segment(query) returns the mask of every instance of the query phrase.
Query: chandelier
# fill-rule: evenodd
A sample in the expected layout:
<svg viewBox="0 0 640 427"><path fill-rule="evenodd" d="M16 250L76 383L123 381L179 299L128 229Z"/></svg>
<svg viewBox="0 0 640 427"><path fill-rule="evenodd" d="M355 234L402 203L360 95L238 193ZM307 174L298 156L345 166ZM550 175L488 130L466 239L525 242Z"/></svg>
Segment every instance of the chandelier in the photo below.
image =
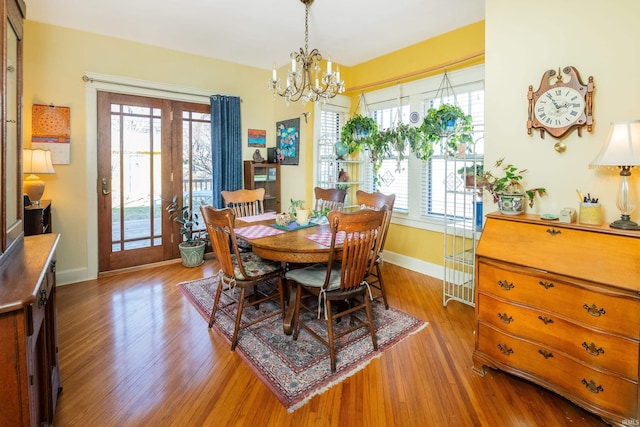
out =
<svg viewBox="0 0 640 427"><path fill-rule="evenodd" d="M283 88L277 74L275 63L268 86L275 98L276 94L285 98L286 102L296 102L301 99L305 102L311 101L316 102L332 98L338 94L344 92L344 83L340 78L340 72L337 66L336 71L332 71L332 62L328 58L326 72L322 72L320 65L323 57L318 50L314 49L309 53L308 48L308 17L309 9L314 0L300 0L305 6L305 44L304 49L300 48L300 52L291 52L291 68L287 71L286 86Z"/></svg>

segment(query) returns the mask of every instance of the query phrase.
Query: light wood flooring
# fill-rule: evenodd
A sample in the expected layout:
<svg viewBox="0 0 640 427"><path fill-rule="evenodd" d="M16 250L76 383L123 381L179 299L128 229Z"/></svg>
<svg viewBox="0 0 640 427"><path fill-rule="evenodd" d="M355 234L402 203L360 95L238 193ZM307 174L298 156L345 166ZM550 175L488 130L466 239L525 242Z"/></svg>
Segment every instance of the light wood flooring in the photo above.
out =
<svg viewBox="0 0 640 427"><path fill-rule="evenodd" d="M293 413L288 413L215 329L209 330L205 321L177 288L176 283L211 275L215 269L215 260L207 260L202 267L187 269L178 263L150 268L60 287L57 294L60 362L63 391L59 397L55 420L55 426L425 426L605 426L604 422L558 395L503 372L489 370L483 378L473 372L471 359L474 343L474 308L455 302L442 307L441 281L386 263L384 268L389 304L430 323L426 328L391 348L361 371L318 396Z"/></svg>

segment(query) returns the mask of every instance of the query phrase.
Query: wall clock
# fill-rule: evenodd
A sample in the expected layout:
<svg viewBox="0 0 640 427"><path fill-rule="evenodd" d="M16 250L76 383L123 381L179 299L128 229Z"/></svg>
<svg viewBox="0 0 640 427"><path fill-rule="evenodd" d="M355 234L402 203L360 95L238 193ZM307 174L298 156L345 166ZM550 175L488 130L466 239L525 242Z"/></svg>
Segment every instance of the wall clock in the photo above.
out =
<svg viewBox="0 0 640 427"><path fill-rule="evenodd" d="M583 127L587 126L587 131L592 132L593 122L593 92L594 88L593 77L589 76L587 85L583 84L578 72L573 66L567 66L560 70L549 70L544 73L538 90L534 92L532 84L528 88L528 110L527 131L530 136L534 129L539 129L541 138L544 138L545 132L556 138L561 138L573 130L577 128L578 136L582 136L581 132Z"/></svg>

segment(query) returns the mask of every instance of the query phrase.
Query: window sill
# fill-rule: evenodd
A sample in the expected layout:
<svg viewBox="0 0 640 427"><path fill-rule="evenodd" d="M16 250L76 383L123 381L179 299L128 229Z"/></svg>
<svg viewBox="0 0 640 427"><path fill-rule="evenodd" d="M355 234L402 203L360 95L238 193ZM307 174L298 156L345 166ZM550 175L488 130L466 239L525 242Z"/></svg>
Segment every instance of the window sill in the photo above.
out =
<svg viewBox="0 0 640 427"><path fill-rule="evenodd" d="M436 218L414 217L408 215L410 214L399 212L393 212L391 223L394 224L436 232L443 233L444 231L444 220Z"/></svg>

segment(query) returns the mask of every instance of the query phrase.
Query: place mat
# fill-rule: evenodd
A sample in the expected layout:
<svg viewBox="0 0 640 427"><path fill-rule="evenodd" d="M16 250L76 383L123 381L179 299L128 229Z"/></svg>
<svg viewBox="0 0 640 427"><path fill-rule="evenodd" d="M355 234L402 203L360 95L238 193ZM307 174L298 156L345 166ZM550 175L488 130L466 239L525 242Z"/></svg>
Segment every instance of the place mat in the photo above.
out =
<svg viewBox="0 0 640 427"><path fill-rule="evenodd" d="M318 395L364 368L374 359L383 355L384 351L425 328L428 323L392 307L386 310L380 301L376 300L371 304L379 349L374 351L368 329L362 328L335 340L337 362L336 373L331 372L328 348L302 329L297 340L283 334L282 317L275 316L257 323L239 332L236 352L289 412L296 410ZM205 320L209 320L214 298L219 281L219 275L177 284L180 290ZM222 293L213 329L218 332L211 335L213 339L219 337L230 343L234 328L236 304L229 305L231 295L228 291ZM248 323L266 311L271 311L280 304L275 301L268 301L260 305L259 310L251 309L242 310L242 322ZM326 336L326 322L324 318L316 319L315 313L304 313L307 323L321 335ZM350 322L342 322L334 325L337 334L349 327ZM268 292L275 288L275 283L260 284L261 291ZM353 314L362 318L363 313L359 311Z"/></svg>
<svg viewBox="0 0 640 427"><path fill-rule="evenodd" d="M325 232L321 233L316 233L305 236L308 240L309 239L329 248L331 244L331 239L332 233L330 232ZM336 238L336 246L344 244L345 233L346 232L342 231L337 233Z"/></svg>
<svg viewBox="0 0 640 427"><path fill-rule="evenodd" d="M304 225L300 225L296 222L294 221L292 222L286 226L282 226L277 224L271 224L271 226L281 230L291 231L299 229L301 229L315 226L318 225L310 222Z"/></svg>
<svg viewBox="0 0 640 427"><path fill-rule="evenodd" d="M268 212L258 215L249 216L241 217L236 217L236 220L249 223L270 220L275 220L276 214L275 212Z"/></svg>
<svg viewBox="0 0 640 427"><path fill-rule="evenodd" d="M234 229L236 235L243 237L249 240L271 236L284 233L284 231L278 230L271 227L259 224L261 225L255 225L244 227Z"/></svg>

